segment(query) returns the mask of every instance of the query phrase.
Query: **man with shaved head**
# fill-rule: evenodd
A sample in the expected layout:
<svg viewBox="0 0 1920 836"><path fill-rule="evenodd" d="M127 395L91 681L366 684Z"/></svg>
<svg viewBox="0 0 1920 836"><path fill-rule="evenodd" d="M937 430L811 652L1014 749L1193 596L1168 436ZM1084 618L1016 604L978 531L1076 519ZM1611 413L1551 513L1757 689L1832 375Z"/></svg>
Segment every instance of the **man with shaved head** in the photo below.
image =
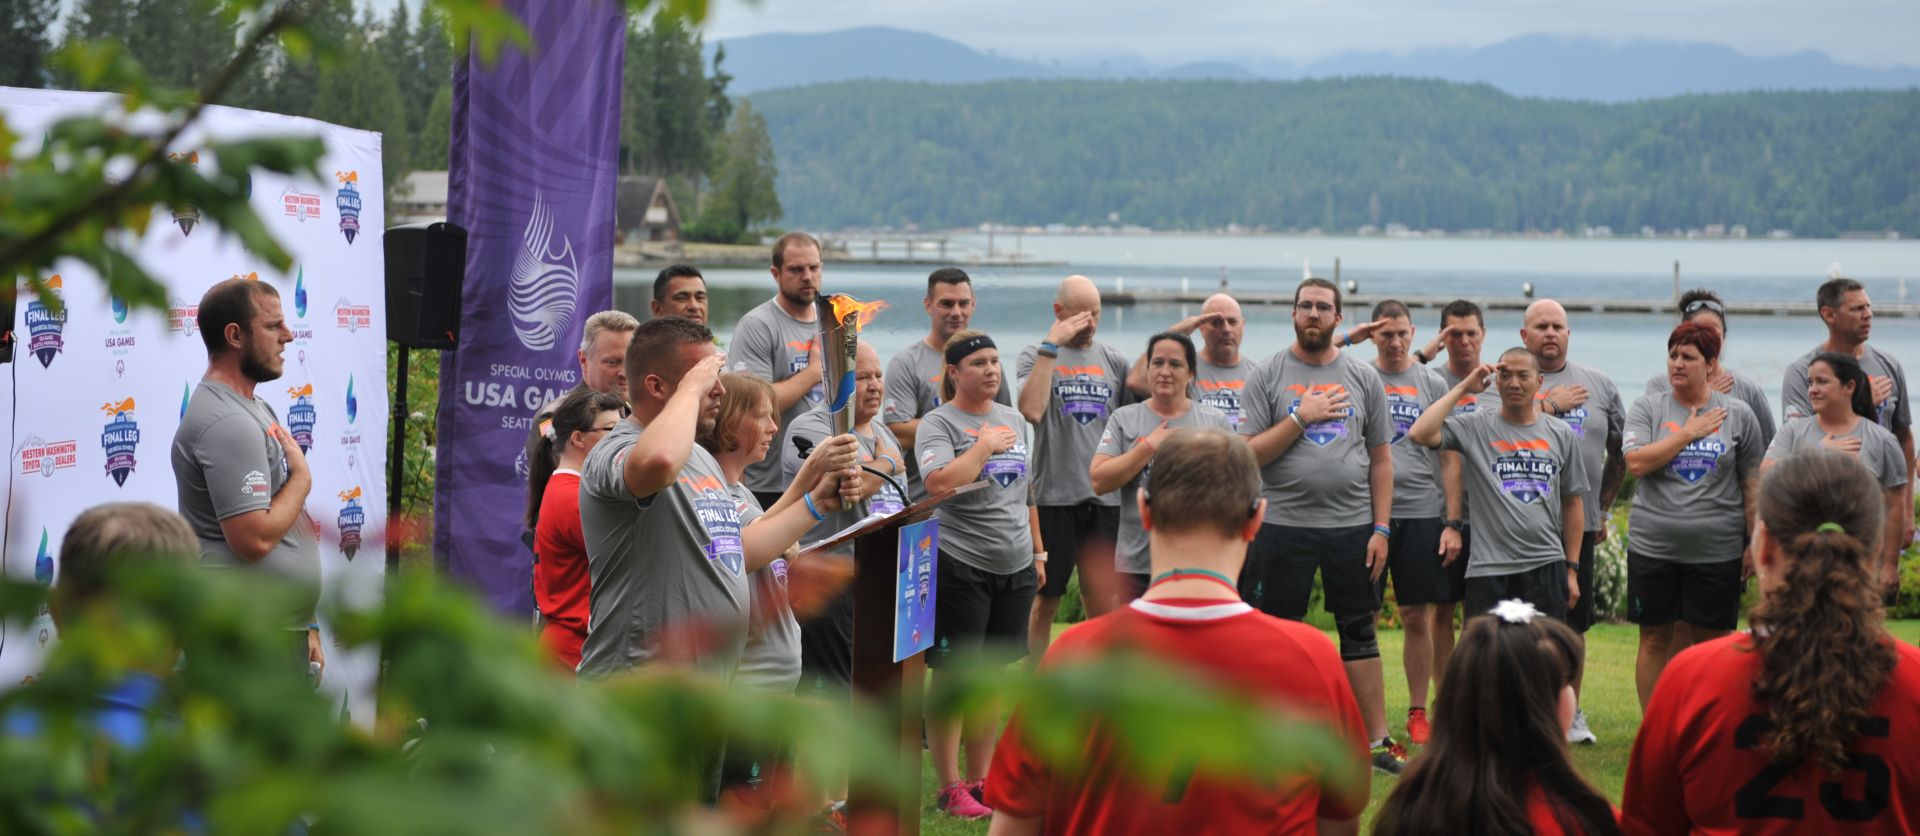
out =
<svg viewBox="0 0 1920 836"><path fill-rule="evenodd" d="M1583 511L1584 527L1578 564L1579 597L1568 611L1566 621L1582 638L1593 622L1593 570L1595 545L1606 538L1608 513L1626 472L1622 446L1625 411L1613 380L1603 373L1568 359L1570 340L1569 320L1563 306L1551 299L1541 299L1528 306L1520 334L1527 350L1533 354L1540 373L1538 408L1564 421L1574 434L1583 468L1588 475L1599 475L1598 490L1586 493ZM1568 734L1569 742L1596 743L1583 712L1577 711ZM1584 670L1576 668L1574 682L1576 698L1581 688Z"/></svg>
<svg viewBox="0 0 1920 836"><path fill-rule="evenodd" d="M1239 350L1244 337L1245 322L1239 302L1227 293L1217 293L1204 300L1199 314L1182 319L1168 327L1169 332L1189 335L1198 330L1203 340L1195 373L1196 401L1220 410L1227 415L1230 428L1237 430L1244 420L1243 394L1246 380L1256 369L1256 364L1250 361L1244 362ZM1134 365L1128 379L1129 388L1144 397L1147 387L1147 358L1144 352Z"/></svg>
<svg viewBox="0 0 1920 836"><path fill-rule="evenodd" d="M1035 559L1051 559L1031 615L1029 639L1032 658L1041 659L1050 643L1050 625L1071 575L1082 557L1092 556L1099 569L1091 585L1083 576L1083 598L1091 615L1104 613L1111 591L1088 587L1112 586L1111 556L1118 529L1119 493L1094 494L1089 467L1112 411L1135 400L1127 386L1130 365L1123 351L1095 340L1101 309L1100 294L1090 279L1076 275L1062 280L1053 307L1056 319L1042 342L1022 349L1016 369L1022 383L1017 398L1017 410L1035 427L1036 447L1033 503L1037 506L1044 550Z"/></svg>

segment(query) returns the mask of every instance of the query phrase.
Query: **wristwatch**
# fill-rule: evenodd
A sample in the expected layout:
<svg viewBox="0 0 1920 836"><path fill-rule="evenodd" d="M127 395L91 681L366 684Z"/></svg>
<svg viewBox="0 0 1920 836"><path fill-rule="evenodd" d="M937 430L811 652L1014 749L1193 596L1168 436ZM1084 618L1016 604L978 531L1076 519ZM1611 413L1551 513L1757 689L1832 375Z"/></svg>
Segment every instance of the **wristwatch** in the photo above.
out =
<svg viewBox="0 0 1920 836"><path fill-rule="evenodd" d="M1463 531L1464 527L1464 520L1460 519L1447 519L1442 523L1446 528L1451 529L1457 532Z"/></svg>

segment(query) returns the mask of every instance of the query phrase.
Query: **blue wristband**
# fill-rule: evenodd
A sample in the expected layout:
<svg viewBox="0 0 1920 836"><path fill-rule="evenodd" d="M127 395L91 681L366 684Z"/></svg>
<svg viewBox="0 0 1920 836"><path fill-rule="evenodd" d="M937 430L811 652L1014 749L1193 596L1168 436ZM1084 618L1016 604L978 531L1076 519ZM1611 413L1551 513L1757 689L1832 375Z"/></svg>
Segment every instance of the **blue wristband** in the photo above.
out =
<svg viewBox="0 0 1920 836"><path fill-rule="evenodd" d="M1373 532L1385 537L1391 538L1391 527L1387 525L1374 524L1372 527Z"/></svg>
<svg viewBox="0 0 1920 836"><path fill-rule="evenodd" d="M826 516L819 511L811 497L811 493L803 494L806 507L816 522L822 521L826 520Z"/></svg>
<svg viewBox="0 0 1920 836"><path fill-rule="evenodd" d="M307 626L307 630L312 631L318 631L320 628L317 623L311 623Z"/></svg>
<svg viewBox="0 0 1920 836"><path fill-rule="evenodd" d="M1059 349L1057 344L1044 340L1038 344L1037 353L1044 356L1053 357L1057 357Z"/></svg>

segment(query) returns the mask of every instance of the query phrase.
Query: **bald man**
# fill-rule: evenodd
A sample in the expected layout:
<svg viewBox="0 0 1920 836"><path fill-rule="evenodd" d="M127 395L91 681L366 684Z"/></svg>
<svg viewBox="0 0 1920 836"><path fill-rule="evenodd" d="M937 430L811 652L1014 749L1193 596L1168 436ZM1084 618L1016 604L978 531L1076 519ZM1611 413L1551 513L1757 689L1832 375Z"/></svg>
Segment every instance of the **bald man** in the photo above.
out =
<svg viewBox="0 0 1920 836"><path fill-rule="evenodd" d="M1198 402L1219 409L1227 415L1230 428L1236 431L1244 420L1243 392L1247 378L1254 373L1257 363L1243 360L1239 350L1244 337L1245 322L1239 302L1227 293L1217 293L1204 300L1199 314L1182 319L1168 327L1167 331L1191 336L1197 329L1203 340L1194 379ZM1139 397L1147 395L1147 359L1144 351L1128 375L1128 386Z"/></svg>
<svg viewBox="0 0 1920 836"><path fill-rule="evenodd" d="M1551 298L1534 301L1526 310L1521 335L1525 348L1534 355L1540 374L1537 404L1541 412L1561 419L1573 432L1583 472L1600 475L1599 489L1583 495L1583 528L1578 567L1578 597L1567 613L1567 622L1582 638L1593 622L1593 567L1595 545L1606 537L1607 514L1626 473L1622 445L1625 411L1613 380L1601 372L1568 359L1571 332L1565 308ZM1577 710L1567 739L1571 742L1592 744L1596 741L1582 710ZM1576 697L1581 690L1583 671L1576 669L1574 683Z"/></svg>
<svg viewBox="0 0 1920 836"><path fill-rule="evenodd" d="M1130 364L1122 351L1095 339L1102 307L1099 292L1090 279L1076 275L1062 280L1053 307L1056 319L1042 342L1022 349L1015 369L1022 380L1016 408L1035 428L1036 445L1033 502L1037 507L1043 544L1036 544L1037 560L1047 560L1046 582L1036 597L1028 633L1032 658L1041 659L1050 643L1050 623L1077 563L1088 557L1100 569L1090 586L1111 586L1113 544L1118 532L1119 492L1097 495L1092 488L1088 469L1112 411L1136 399L1127 386ZM1089 581L1083 577L1083 598L1092 616L1105 611L1112 590L1088 589Z"/></svg>

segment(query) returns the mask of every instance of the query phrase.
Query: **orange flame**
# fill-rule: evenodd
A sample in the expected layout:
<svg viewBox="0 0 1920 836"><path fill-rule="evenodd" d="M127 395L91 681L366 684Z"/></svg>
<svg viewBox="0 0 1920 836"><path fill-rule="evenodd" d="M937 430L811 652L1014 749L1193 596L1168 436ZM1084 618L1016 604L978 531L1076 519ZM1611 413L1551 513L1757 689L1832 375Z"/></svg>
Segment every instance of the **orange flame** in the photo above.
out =
<svg viewBox="0 0 1920 836"><path fill-rule="evenodd" d="M130 412L135 409L135 400L130 397L117 404L111 402L104 404L102 408L105 413L110 416L122 413Z"/></svg>
<svg viewBox="0 0 1920 836"><path fill-rule="evenodd" d="M302 387L289 387L287 391L290 397L311 397L314 391L311 382Z"/></svg>
<svg viewBox="0 0 1920 836"><path fill-rule="evenodd" d="M55 274L46 280L45 286L54 289L63 289L63 280L60 274Z"/></svg>
<svg viewBox="0 0 1920 836"><path fill-rule="evenodd" d="M339 499L343 502L355 500L362 497L362 490L360 486L356 486L349 491L338 492Z"/></svg>
<svg viewBox="0 0 1920 836"><path fill-rule="evenodd" d="M829 297L833 310L835 319L843 324L847 323L849 315L856 316L854 327L857 332L872 321L879 312L889 307L885 301L877 300L870 302L861 302L846 294L835 294Z"/></svg>
<svg viewBox="0 0 1920 836"><path fill-rule="evenodd" d="M338 181L343 184L350 183L358 183L358 177L357 170L344 172L336 171L335 175Z"/></svg>

